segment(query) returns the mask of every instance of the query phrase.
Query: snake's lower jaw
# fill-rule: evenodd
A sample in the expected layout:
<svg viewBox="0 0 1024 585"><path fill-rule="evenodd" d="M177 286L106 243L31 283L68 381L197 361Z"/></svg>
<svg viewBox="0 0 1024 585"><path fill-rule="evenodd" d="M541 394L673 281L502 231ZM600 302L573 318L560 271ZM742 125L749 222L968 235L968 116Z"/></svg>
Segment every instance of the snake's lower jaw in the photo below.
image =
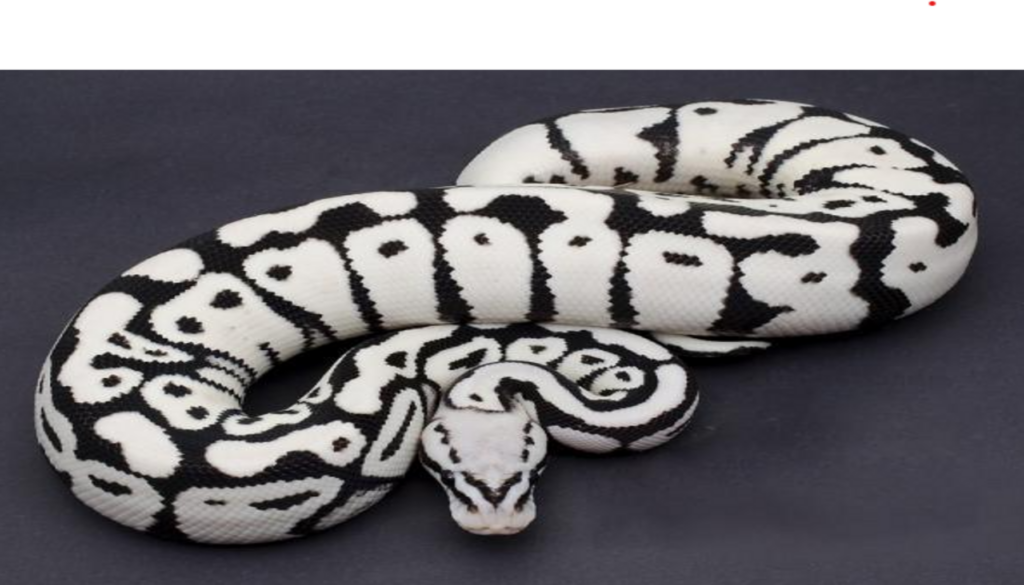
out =
<svg viewBox="0 0 1024 585"><path fill-rule="evenodd" d="M498 509L470 511L464 507L452 508L452 517L460 527L468 532L478 535L513 535L522 531L532 523L536 516L536 506L532 500L519 509L510 511Z"/></svg>

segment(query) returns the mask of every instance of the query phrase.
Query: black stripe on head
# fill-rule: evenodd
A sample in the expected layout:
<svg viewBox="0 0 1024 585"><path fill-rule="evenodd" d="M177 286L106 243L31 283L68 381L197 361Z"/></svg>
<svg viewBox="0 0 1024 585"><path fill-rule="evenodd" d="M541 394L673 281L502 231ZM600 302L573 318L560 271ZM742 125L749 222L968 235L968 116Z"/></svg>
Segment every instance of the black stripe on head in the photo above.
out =
<svg viewBox="0 0 1024 585"><path fill-rule="evenodd" d="M420 461L429 472L445 487L449 494L467 507L470 512L477 512L478 508L471 498L461 492L457 487L454 473L449 470L444 469L438 462L431 458L421 446L419 450Z"/></svg>

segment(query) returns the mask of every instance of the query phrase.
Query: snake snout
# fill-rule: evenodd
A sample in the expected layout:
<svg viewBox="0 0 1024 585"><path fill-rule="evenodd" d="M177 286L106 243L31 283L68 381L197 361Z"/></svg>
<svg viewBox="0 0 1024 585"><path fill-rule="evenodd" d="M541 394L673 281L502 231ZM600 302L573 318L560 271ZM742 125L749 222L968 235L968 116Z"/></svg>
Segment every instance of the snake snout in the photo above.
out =
<svg viewBox="0 0 1024 585"><path fill-rule="evenodd" d="M530 525L536 517L536 508L532 501L527 505L515 510L507 510L497 507L493 509L472 511L466 508L452 508L452 517L460 527L470 533L480 535L513 535L519 533Z"/></svg>

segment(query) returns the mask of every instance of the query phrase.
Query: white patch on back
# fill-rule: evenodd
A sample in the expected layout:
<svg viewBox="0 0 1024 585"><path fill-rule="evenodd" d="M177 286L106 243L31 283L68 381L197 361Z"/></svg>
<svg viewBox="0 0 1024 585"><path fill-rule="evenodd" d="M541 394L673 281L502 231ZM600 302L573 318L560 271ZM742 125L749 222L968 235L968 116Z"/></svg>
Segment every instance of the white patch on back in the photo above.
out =
<svg viewBox="0 0 1024 585"><path fill-rule="evenodd" d="M525 236L515 228L495 218L462 216L452 219L445 226L440 242L448 262L452 266L454 279L460 287L462 296L469 304L473 316L479 321L511 322L522 321L530 310L533 267L530 248Z"/></svg>
<svg viewBox="0 0 1024 585"><path fill-rule="evenodd" d="M126 411L108 415L95 422L94 430L99 437L118 445L129 468L143 475L154 477L169 477L174 473L181 461L181 453L172 441L167 431L138 412Z"/></svg>
<svg viewBox="0 0 1024 585"><path fill-rule="evenodd" d="M622 245L619 235L610 229L587 221L570 221L557 224L547 229L540 237L539 256L549 274L548 285L555 298L555 308L560 322L584 322L593 323L610 322L611 288L610 284L620 257Z"/></svg>
<svg viewBox="0 0 1024 585"><path fill-rule="evenodd" d="M621 447L621 443L614 438L593 434L567 427L552 425L545 428L551 437L559 443L576 450L592 453L607 453Z"/></svg>
<svg viewBox="0 0 1024 585"><path fill-rule="evenodd" d="M626 276L632 295L632 303L637 312L638 328L647 330L701 332L709 329L718 318L728 289L733 267L732 257L725 247L703 238L653 231L634 236L629 242L625 258L629 271Z"/></svg>
<svg viewBox="0 0 1024 585"><path fill-rule="evenodd" d="M434 272L435 248L432 234L416 220L405 219L390 221L354 232L345 239L345 247L353 269L361 278L376 309L381 315L384 326L389 329L436 323L440 319L437 312L438 301L434 284Z"/></svg>
<svg viewBox="0 0 1024 585"><path fill-rule="evenodd" d="M224 488L193 487L180 493L174 502L174 511L178 526L191 540L213 544L266 542L290 538L297 524L316 513L336 497L344 482L336 478L325 476L291 481L277 481L248 487Z"/></svg>
<svg viewBox="0 0 1024 585"><path fill-rule="evenodd" d="M297 430L275 440L259 442L250 442L238 440L224 440L213 443L206 451L206 460L224 474L234 477L248 477L264 471L278 462L282 457L292 452L310 452L328 464L342 468L357 458L365 446L366 439L356 426L349 422L335 421L328 423Z"/></svg>
<svg viewBox="0 0 1024 585"><path fill-rule="evenodd" d="M310 239L290 249L271 249L258 252L248 257L244 263L245 274L259 286L300 307L318 315L334 332L339 339L366 333L366 328L351 292L350 276L341 257L330 243L317 239Z"/></svg>

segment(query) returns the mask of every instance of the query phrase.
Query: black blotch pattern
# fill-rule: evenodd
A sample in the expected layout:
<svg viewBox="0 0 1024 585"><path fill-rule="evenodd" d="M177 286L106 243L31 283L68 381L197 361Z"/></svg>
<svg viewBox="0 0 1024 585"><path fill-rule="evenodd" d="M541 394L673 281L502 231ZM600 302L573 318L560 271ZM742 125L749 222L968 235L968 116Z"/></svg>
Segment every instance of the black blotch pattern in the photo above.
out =
<svg viewBox="0 0 1024 585"><path fill-rule="evenodd" d="M615 185L633 184L639 181L639 177L637 174L622 167L616 167L613 181Z"/></svg>
<svg viewBox="0 0 1024 585"><path fill-rule="evenodd" d="M163 388L164 393L170 396L180 398L188 395L193 392L187 387L171 382L173 383L167 383Z"/></svg>
<svg viewBox="0 0 1024 585"><path fill-rule="evenodd" d="M697 194L709 194L713 195L718 193L719 186L712 183L705 177L701 175L696 175L690 182L690 184L697 188Z"/></svg>
<svg viewBox="0 0 1024 585"><path fill-rule="evenodd" d="M385 362L389 365L396 368L405 368L407 363L408 354L404 351L398 351L400 352L395 352L389 355L385 358Z"/></svg>
<svg viewBox="0 0 1024 585"><path fill-rule="evenodd" d="M408 246L402 240L392 240L382 244L378 249L378 253L385 258L391 258L402 252L407 250Z"/></svg>
<svg viewBox="0 0 1024 585"><path fill-rule="evenodd" d="M576 236L569 241L569 245L575 247L583 247L593 240L592 238L585 236Z"/></svg>
<svg viewBox="0 0 1024 585"><path fill-rule="evenodd" d="M282 265L274 265L268 269L266 273L268 277L278 281L283 281L288 279L292 273L292 269L290 266Z"/></svg>
<svg viewBox="0 0 1024 585"><path fill-rule="evenodd" d="M298 506L319 495L317 491L311 490L279 498L250 503L251 507L261 511L276 510L286 510Z"/></svg>
<svg viewBox="0 0 1024 585"><path fill-rule="evenodd" d="M111 334L107 341L112 344L119 347L126 349L131 349L131 345L128 339L124 335L114 332L116 333Z"/></svg>
<svg viewBox="0 0 1024 585"><path fill-rule="evenodd" d="M237 307L242 304L242 299L238 292L231 290L222 290L217 293L211 303L212 307L220 309L228 309Z"/></svg>
<svg viewBox="0 0 1024 585"><path fill-rule="evenodd" d="M104 387L111 388L119 385L121 381L120 377L116 375L108 375L101 380L101 382Z"/></svg>
<svg viewBox="0 0 1024 585"><path fill-rule="evenodd" d="M823 205L826 209L833 210L851 207L856 204L852 201L848 200L833 200L827 202Z"/></svg>
<svg viewBox="0 0 1024 585"><path fill-rule="evenodd" d="M803 283L814 284L822 282L826 278L827 274L823 272L809 272L802 277L801 282Z"/></svg>
<svg viewBox="0 0 1024 585"><path fill-rule="evenodd" d="M679 253L667 251L663 253L663 257L666 263L685 266L691 266L698 267L703 265L703 264L699 257L683 253Z"/></svg>
<svg viewBox="0 0 1024 585"><path fill-rule="evenodd" d="M880 146L876 145L870 148L870 152L871 152L876 155L882 155L886 154L886 150Z"/></svg>
<svg viewBox="0 0 1024 585"><path fill-rule="evenodd" d="M916 262L909 266L910 270L916 273L922 272L927 270L927 265L922 262Z"/></svg>
<svg viewBox="0 0 1024 585"><path fill-rule="evenodd" d="M189 316L184 316L177 320L176 325L179 331L186 334L201 334L204 330L202 324L196 318Z"/></svg>
<svg viewBox="0 0 1024 585"><path fill-rule="evenodd" d="M115 496L122 496L131 494L132 492L131 488L120 483L112 481L108 481L92 475L89 475L89 480L96 488Z"/></svg>
<svg viewBox="0 0 1024 585"><path fill-rule="evenodd" d="M695 110L695 113L702 116L707 116L715 114L719 111L714 108L706 107L702 107Z"/></svg>
<svg viewBox="0 0 1024 585"><path fill-rule="evenodd" d="M449 370L455 371L454 370L473 367L481 363L486 354L486 349L479 349L473 351L459 359L452 361L449 365Z"/></svg>
<svg viewBox="0 0 1024 585"><path fill-rule="evenodd" d="M485 233L478 233L473 238L475 242L479 245L483 246L490 245L491 241Z"/></svg>
<svg viewBox="0 0 1024 585"><path fill-rule="evenodd" d="M186 411L188 415L197 420L201 420L207 417L209 413L205 407L199 406L193 406Z"/></svg>

